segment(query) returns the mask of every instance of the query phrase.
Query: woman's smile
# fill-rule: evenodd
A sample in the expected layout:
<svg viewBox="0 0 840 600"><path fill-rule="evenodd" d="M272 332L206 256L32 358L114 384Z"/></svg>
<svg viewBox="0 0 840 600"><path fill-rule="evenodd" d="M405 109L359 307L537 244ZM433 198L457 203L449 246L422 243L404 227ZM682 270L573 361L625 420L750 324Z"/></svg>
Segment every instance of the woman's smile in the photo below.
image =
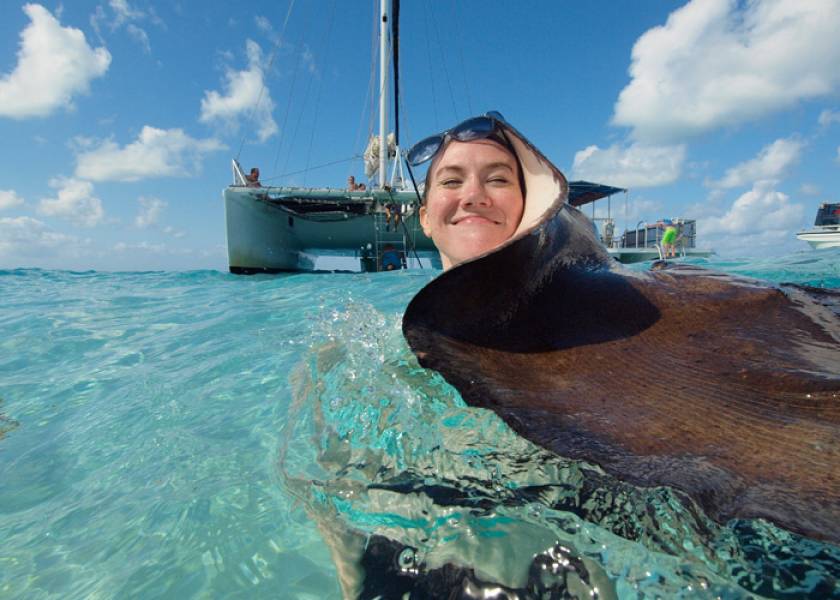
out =
<svg viewBox="0 0 840 600"><path fill-rule="evenodd" d="M519 164L513 154L497 142L489 139L481 139L467 142L451 141L432 164L425 203L420 210L421 224L426 235L432 238L441 255L442 262L445 269L493 250L511 238L518 226L524 210L524 199L519 180Z"/></svg>
<svg viewBox="0 0 840 600"><path fill-rule="evenodd" d="M501 225L498 221L481 215L473 214L467 214L452 220L452 225Z"/></svg>

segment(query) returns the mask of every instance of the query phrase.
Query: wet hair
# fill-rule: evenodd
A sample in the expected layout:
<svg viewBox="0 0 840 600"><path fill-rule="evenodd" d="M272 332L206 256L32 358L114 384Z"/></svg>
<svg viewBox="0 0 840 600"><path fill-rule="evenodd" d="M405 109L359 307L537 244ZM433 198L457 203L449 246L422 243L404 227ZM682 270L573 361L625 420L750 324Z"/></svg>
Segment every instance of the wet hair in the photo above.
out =
<svg viewBox="0 0 840 600"><path fill-rule="evenodd" d="M513 156L517 166L518 180L524 203L526 195L526 188L522 164L512 144L507 137L500 133L494 133L493 135L483 138L492 141L496 143ZM426 204L429 190L431 186L431 179L435 162L441 156L452 140L448 140L443 147L438 151L438 155L431 163L427 170L422 193L422 205ZM465 144L471 142L461 142Z"/></svg>

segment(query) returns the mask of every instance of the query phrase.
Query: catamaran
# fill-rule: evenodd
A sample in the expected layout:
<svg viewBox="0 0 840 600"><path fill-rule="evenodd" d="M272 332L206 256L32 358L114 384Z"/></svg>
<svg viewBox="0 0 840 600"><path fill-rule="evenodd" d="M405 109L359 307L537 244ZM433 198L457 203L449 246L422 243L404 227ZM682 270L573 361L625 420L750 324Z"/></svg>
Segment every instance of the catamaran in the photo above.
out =
<svg viewBox="0 0 840 600"><path fill-rule="evenodd" d="M424 253L433 264L437 259L432 240L423 234L418 218L419 197L413 185L409 188L403 174L397 127L393 135L387 135L389 116L388 112L389 66L393 63L396 74L397 60L391 60L398 45L397 19L391 22L391 14L398 15L399 1L380 0L379 63L379 131L366 152L366 172L377 178L371 189L351 183L348 189L291 187L263 187L246 175L237 160L233 160L233 183L223 191L225 210L229 270L234 273L245 273L314 270L318 253L352 253L357 257L362 270L381 270L395 264L382 257L389 251L401 257L398 265L419 264ZM399 105L398 88L394 85L395 114Z"/></svg>

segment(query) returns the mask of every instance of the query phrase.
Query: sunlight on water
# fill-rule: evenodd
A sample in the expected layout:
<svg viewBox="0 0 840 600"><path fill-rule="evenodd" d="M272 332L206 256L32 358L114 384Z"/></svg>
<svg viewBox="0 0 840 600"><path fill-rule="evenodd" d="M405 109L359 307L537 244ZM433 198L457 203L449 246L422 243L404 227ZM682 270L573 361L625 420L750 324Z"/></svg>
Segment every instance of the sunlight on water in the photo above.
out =
<svg viewBox="0 0 840 600"><path fill-rule="evenodd" d="M478 578L518 588L535 582L583 596L596 589L601 597L792 597L840 595L840 550L799 538L760 521L715 525L677 493L664 489L641 490L614 480L594 466L551 455L520 438L490 412L467 407L439 376L420 368L401 336L400 321L405 305L434 272L239 277L213 272L171 273L79 273L15 269L0 272L0 548L0 598L174 597L339 598L339 578L350 588L360 582L366 539L386 539L400 549L393 569L416 577L448 563L473 567ZM786 257L776 262L720 261L700 264L766 279L839 287L840 254L831 251Z"/></svg>

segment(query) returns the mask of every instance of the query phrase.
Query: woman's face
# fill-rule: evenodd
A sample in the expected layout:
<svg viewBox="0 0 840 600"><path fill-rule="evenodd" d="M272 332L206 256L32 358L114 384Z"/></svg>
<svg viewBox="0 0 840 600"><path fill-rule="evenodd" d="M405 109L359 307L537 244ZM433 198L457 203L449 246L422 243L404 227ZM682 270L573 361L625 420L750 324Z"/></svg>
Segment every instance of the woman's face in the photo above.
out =
<svg viewBox="0 0 840 600"><path fill-rule="evenodd" d="M420 221L424 231L432 239L439 251L445 269L492 250L508 240L516 230L523 214L524 202L519 182L518 164L513 155L496 142L486 139L467 142L452 141L432 164L425 204L420 209Z"/></svg>

